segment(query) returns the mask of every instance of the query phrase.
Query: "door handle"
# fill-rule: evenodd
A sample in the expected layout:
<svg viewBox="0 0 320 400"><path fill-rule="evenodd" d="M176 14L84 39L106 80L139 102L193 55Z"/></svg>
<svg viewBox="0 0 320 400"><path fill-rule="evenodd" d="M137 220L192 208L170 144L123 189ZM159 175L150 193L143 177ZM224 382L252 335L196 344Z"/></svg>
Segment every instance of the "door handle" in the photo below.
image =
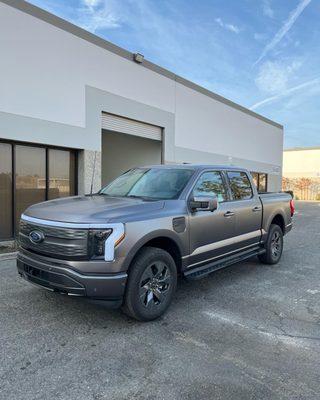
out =
<svg viewBox="0 0 320 400"><path fill-rule="evenodd" d="M234 212L228 211L224 214L224 217L228 218L233 216L236 214Z"/></svg>
<svg viewBox="0 0 320 400"><path fill-rule="evenodd" d="M257 212L261 211L262 208L258 206L254 207L252 210L253 212Z"/></svg>

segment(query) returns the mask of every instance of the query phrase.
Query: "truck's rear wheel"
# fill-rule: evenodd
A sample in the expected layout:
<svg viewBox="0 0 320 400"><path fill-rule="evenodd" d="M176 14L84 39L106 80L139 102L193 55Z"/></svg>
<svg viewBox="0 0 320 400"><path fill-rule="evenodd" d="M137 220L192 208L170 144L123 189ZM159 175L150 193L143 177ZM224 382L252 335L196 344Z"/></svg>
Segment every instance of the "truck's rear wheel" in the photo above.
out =
<svg viewBox="0 0 320 400"><path fill-rule="evenodd" d="M280 226L276 224L272 224L270 227L268 237L265 246L266 252L258 257L260 261L266 264L274 264L278 263L281 257L283 249L283 234L282 230Z"/></svg>
<svg viewBox="0 0 320 400"><path fill-rule="evenodd" d="M126 314L138 320L145 321L153 320L161 316L166 310L170 304L174 293L176 289L177 279L177 271L175 263L171 255L162 249L151 247L145 247L140 252L133 262L130 268L126 290L123 309Z"/></svg>

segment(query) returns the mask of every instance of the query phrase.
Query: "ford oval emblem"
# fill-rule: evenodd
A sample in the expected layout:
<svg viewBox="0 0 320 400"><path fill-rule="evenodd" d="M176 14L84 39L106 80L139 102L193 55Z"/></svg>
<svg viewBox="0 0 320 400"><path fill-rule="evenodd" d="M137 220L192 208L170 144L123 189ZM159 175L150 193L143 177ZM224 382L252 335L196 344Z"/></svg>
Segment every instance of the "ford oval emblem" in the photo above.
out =
<svg viewBox="0 0 320 400"><path fill-rule="evenodd" d="M37 244L41 243L44 239L45 238L43 232L34 230L29 233L29 238L32 243Z"/></svg>

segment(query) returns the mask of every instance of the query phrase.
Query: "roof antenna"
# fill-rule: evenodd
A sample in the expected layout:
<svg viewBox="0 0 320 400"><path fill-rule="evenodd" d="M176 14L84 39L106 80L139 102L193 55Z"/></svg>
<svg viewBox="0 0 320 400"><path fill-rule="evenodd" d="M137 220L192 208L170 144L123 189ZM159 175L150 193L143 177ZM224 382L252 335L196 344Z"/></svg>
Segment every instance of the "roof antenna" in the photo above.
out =
<svg viewBox="0 0 320 400"><path fill-rule="evenodd" d="M90 195L92 195L93 191L93 186L95 173L96 163L96 157L97 153L95 150L94 155L93 168L92 175L91 184Z"/></svg>

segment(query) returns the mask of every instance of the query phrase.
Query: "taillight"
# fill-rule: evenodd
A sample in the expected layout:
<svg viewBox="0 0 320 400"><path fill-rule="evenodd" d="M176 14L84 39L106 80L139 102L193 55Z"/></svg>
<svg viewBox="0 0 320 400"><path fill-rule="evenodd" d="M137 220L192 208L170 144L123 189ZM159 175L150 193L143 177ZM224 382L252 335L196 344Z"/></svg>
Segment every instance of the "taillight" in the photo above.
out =
<svg viewBox="0 0 320 400"><path fill-rule="evenodd" d="M295 211L294 201L292 198L290 201L290 205L291 217L293 216Z"/></svg>

